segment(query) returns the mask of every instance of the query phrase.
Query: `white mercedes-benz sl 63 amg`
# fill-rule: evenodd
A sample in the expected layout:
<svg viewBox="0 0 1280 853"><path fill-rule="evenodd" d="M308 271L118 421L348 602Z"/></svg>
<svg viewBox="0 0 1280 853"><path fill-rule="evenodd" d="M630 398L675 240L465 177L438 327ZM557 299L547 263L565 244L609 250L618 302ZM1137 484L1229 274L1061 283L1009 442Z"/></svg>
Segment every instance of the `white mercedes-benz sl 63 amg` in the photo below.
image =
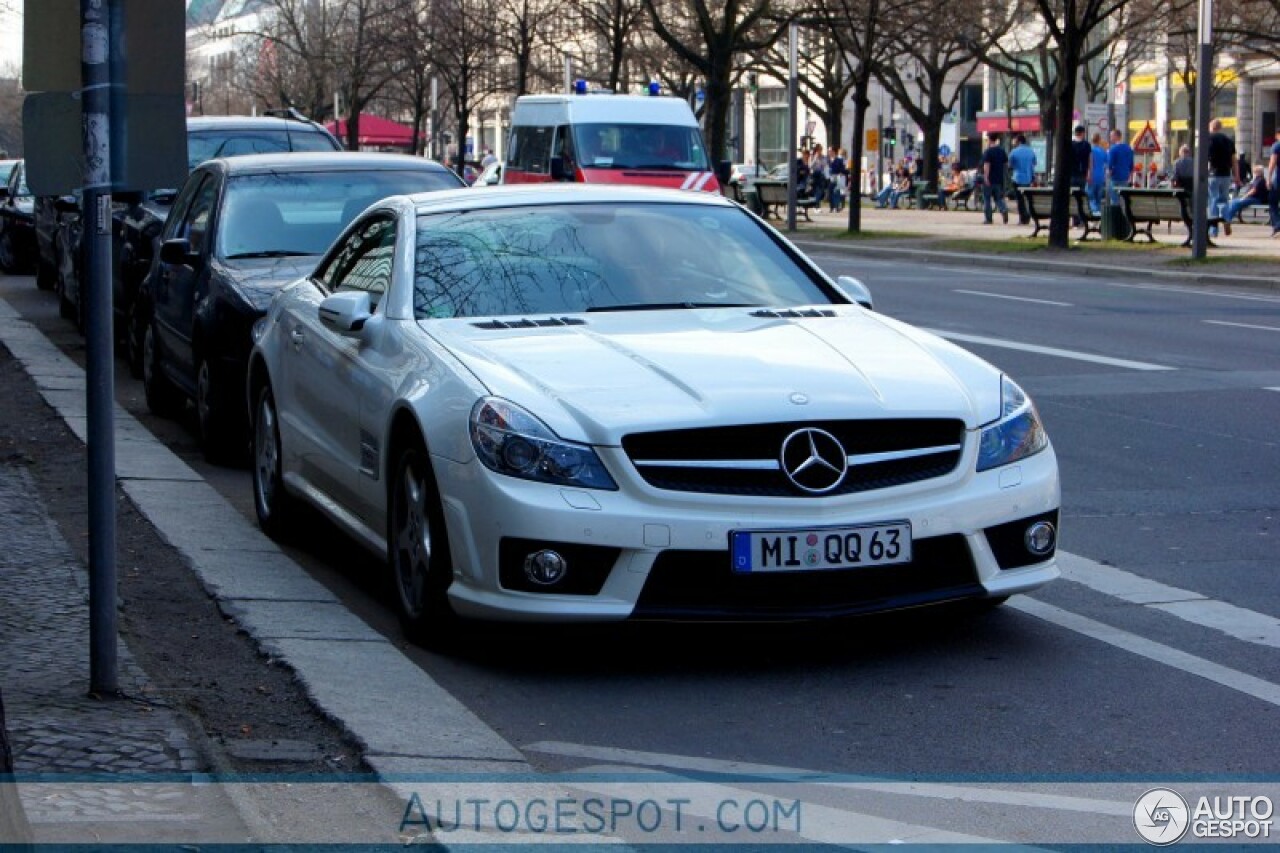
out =
<svg viewBox="0 0 1280 853"><path fill-rule="evenodd" d="M853 278L833 281L771 227L729 200L704 194L614 186L542 185L388 198L356 218L310 276L285 287L256 328L246 392L253 430L253 488L259 523L273 536L287 529L300 501L312 506L390 563L401 620L412 637L429 641L458 616L508 620L787 619L833 616L968 599L996 602L1054 579L1060 492L1056 459L1034 404L1006 374L951 343L871 310L870 294Z"/></svg>

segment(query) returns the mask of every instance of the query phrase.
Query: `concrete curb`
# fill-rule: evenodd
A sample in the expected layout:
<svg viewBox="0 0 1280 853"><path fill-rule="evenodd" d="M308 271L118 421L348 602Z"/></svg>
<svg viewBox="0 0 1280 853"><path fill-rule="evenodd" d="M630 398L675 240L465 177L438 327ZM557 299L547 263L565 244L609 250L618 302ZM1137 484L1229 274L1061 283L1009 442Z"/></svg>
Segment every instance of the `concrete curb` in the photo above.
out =
<svg viewBox="0 0 1280 853"><path fill-rule="evenodd" d="M877 246L845 241L804 237L802 231L790 236L792 242L808 251L821 250L839 250L850 254L905 258L922 262L936 262L958 265L1023 271L1052 272L1091 276L1104 272L1109 276L1179 284L1221 286L1253 290L1280 291L1280 277L1244 276L1163 270L1125 266L1111 266L1101 261L1092 263L988 254L963 253L889 246ZM1280 262L1275 267L1280 274Z"/></svg>
<svg viewBox="0 0 1280 853"><path fill-rule="evenodd" d="M341 725L363 747L365 759L395 795L404 791L386 777L409 773L533 773L521 753L440 686L388 640L346 609L329 590L311 577L130 414L115 407L118 485L165 541L179 552L223 613L233 618L263 652L293 669L315 706ZM0 298L0 339L35 382L38 391L81 440L86 440L83 371Z"/></svg>

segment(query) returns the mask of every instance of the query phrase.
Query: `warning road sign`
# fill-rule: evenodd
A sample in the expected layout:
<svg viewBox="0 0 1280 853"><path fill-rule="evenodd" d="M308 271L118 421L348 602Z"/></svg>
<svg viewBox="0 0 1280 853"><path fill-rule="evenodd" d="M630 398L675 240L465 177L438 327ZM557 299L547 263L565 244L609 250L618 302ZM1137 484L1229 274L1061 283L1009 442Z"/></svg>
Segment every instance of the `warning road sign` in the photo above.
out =
<svg viewBox="0 0 1280 853"><path fill-rule="evenodd" d="M1154 130L1149 122L1135 139L1132 144L1133 151L1138 154L1149 154L1160 153L1161 149Z"/></svg>

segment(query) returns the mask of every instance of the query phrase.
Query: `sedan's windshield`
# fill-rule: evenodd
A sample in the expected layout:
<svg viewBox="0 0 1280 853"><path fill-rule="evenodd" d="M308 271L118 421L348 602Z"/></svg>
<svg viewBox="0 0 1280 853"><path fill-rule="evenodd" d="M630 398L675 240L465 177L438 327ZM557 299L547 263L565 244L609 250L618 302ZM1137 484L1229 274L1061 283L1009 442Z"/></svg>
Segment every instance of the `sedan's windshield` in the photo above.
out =
<svg viewBox="0 0 1280 853"><path fill-rule="evenodd" d="M667 308L812 305L834 301L814 276L797 264L763 228L738 208L666 203L639 203L622 205L566 204L423 215L418 220L414 299L416 316L423 318L549 314Z"/></svg>
<svg viewBox="0 0 1280 853"><path fill-rule="evenodd" d="M229 182L223 207L217 247L218 256L224 259L322 254L347 224L372 203L392 195L456 188L460 185L456 177L446 171L388 170L367 171L287 172L235 176Z"/></svg>
<svg viewBox="0 0 1280 853"><path fill-rule="evenodd" d="M597 123L574 125L574 144L580 167L584 169L617 169L705 171L710 169L698 128L671 125L629 124L609 124Z"/></svg>

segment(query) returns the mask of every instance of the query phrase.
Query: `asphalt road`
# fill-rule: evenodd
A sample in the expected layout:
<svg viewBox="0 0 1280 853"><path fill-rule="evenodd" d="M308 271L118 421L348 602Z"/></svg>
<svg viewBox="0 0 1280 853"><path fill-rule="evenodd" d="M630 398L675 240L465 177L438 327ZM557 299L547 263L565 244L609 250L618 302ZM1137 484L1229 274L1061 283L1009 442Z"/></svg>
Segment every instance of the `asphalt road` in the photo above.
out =
<svg viewBox="0 0 1280 853"><path fill-rule="evenodd" d="M1062 548L1070 577L988 613L925 612L817 625L767 626L630 625L582 628L486 628L470 646L448 657L412 649L413 660L544 770L606 764L713 770L738 761L797 771L971 778L1277 774L1274 738L1280 701L1280 350L1280 296L1109 280L1105 270L1079 277L990 272L864 259L823 248L813 254L829 273L861 276L885 313L942 332L1005 369L1031 393L1041 409L1061 463L1064 491ZM398 635L376 562L319 523L292 553L378 630ZM199 459L191 426L147 416L140 387L118 367L118 398L251 518L248 471L212 468ZM74 354L83 350L48 294L36 292L29 278L0 279L0 295Z"/></svg>

